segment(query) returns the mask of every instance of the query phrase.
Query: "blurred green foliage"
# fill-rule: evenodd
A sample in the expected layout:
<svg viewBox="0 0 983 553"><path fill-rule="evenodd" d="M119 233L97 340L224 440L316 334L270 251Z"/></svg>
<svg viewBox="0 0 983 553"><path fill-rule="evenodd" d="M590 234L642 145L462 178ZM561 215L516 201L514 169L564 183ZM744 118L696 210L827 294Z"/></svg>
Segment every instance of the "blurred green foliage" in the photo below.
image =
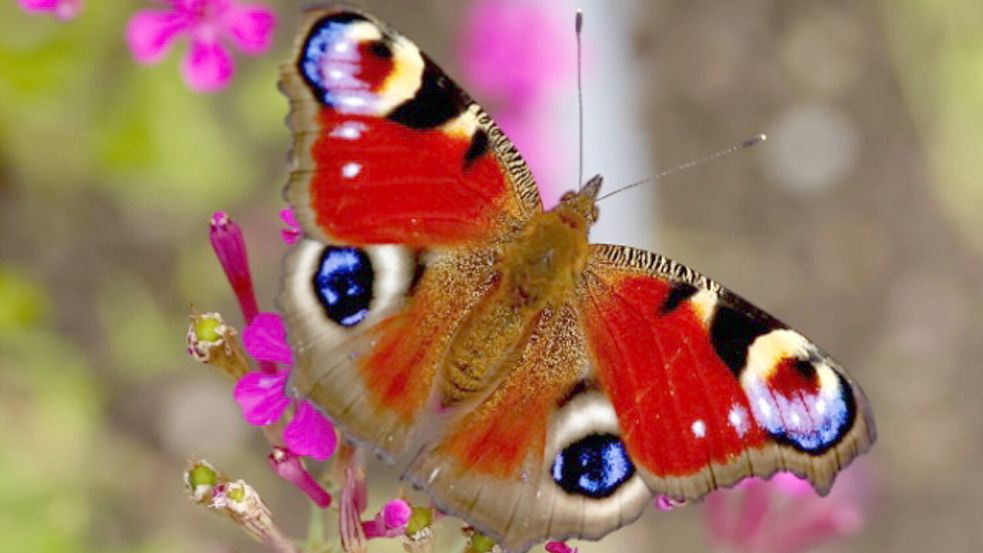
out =
<svg viewBox="0 0 983 553"><path fill-rule="evenodd" d="M894 54L893 58L915 122L919 128L933 172L931 182L943 205L962 227L965 235L978 250L983 249L983 182L976 171L983 148L983 38L983 4L970 0L951 0L943 3L930 0L886 0L881 2L887 35Z"/></svg>

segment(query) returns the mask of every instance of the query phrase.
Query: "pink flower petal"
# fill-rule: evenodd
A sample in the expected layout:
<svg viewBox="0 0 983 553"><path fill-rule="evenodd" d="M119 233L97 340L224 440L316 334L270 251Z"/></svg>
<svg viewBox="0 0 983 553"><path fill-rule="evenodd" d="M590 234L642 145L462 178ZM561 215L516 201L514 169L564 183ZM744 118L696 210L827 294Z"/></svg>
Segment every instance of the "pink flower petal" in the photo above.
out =
<svg viewBox="0 0 983 553"><path fill-rule="evenodd" d="M218 42L198 39L192 41L182 64L182 74L189 87L196 92L212 92L220 90L227 86L234 73L234 60L224 46Z"/></svg>
<svg viewBox="0 0 983 553"><path fill-rule="evenodd" d="M403 527L407 524L412 513L412 509L408 502L398 498L390 501L385 504L381 512L383 520L387 528L394 528Z"/></svg>
<svg viewBox="0 0 983 553"><path fill-rule="evenodd" d="M287 245L291 245L295 243L299 240L303 233L292 209L288 208L280 210L280 218L288 228L281 229L281 236L283 240Z"/></svg>
<svg viewBox="0 0 983 553"><path fill-rule="evenodd" d="M385 504L383 508L379 511L373 520L362 522L364 534L368 538L390 538L405 534L407 524L412 514L412 507L405 501L401 499L393 499Z"/></svg>
<svg viewBox="0 0 983 553"><path fill-rule="evenodd" d="M252 281L245 242L241 229L225 212L217 211L212 216L210 220L210 241L214 251L236 295L247 324L258 314L257 302Z"/></svg>
<svg viewBox="0 0 983 553"><path fill-rule="evenodd" d="M179 34L188 30L189 25L184 15L173 11L141 10L131 17L126 28L126 40L134 57L139 63L148 64L159 62L166 54L175 37Z"/></svg>
<svg viewBox="0 0 983 553"><path fill-rule="evenodd" d="M573 30L569 11L547 2L529 2L522 0L480 0L473 3L465 20L458 44L462 68L467 81L488 95L505 99L510 109L529 107L546 88L562 85L576 74L576 54Z"/></svg>
<svg viewBox="0 0 983 553"><path fill-rule="evenodd" d="M242 52L252 55L263 54L271 45L273 32L276 25L276 15L263 5L232 5L222 13L222 21L228 34L232 41Z"/></svg>
<svg viewBox="0 0 983 553"><path fill-rule="evenodd" d="M39 12L49 12L55 10L60 0L19 0L19 5L23 10L34 13Z"/></svg>
<svg viewBox="0 0 983 553"><path fill-rule="evenodd" d="M576 548L572 548L564 542L558 541L551 541L546 543L545 550L549 553L577 553L578 550Z"/></svg>
<svg viewBox="0 0 983 553"><path fill-rule="evenodd" d="M277 475L293 484L321 508L326 508L330 506L332 499L331 495L313 478L303 465L301 459L285 448L275 446L268 458L271 467Z"/></svg>
<svg viewBox="0 0 983 553"><path fill-rule="evenodd" d="M292 364L292 354L286 339L286 333L283 321L279 314L263 312L255 316L243 331L243 343L246 350L252 357L258 360L284 364Z"/></svg>
<svg viewBox="0 0 983 553"><path fill-rule="evenodd" d="M55 14L58 19L65 21L74 18L81 10L82 4L82 0L60 0L55 10Z"/></svg>
<svg viewBox="0 0 983 553"><path fill-rule="evenodd" d="M284 394L284 389L290 370L280 370L273 374L257 371L246 373L237 383L234 390L234 398L241 408L244 418L248 423L258 426L264 426L274 423L281 417L292 400Z"/></svg>
<svg viewBox="0 0 983 553"><path fill-rule="evenodd" d="M301 401L296 404L296 409L293 417L283 430L283 438L286 445L295 454L307 456L319 460L328 459L335 451L337 444L337 437L333 426L330 421L319 412L308 401Z"/></svg>

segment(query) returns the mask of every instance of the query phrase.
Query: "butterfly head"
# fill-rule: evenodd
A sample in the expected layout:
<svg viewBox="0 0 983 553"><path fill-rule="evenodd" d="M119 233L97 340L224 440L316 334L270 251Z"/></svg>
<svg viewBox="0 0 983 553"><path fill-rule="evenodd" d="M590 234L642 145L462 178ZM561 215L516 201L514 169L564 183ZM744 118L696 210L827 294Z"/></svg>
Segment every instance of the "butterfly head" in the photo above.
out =
<svg viewBox="0 0 983 553"><path fill-rule="evenodd" d="M599 211L597 205L597 199L603 180L602 176L598 174L590 179L578 190L565 193L561 198L560 203L556 210L562 214L565 212L580 218L588 227L597 221L599 215Z"/></svg>

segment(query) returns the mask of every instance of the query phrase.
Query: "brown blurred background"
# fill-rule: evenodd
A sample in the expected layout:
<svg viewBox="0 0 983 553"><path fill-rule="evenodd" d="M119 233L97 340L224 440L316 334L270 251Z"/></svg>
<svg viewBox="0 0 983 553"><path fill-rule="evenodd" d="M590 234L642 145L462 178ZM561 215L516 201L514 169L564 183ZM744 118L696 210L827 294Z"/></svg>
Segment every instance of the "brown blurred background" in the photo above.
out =
<svg viewBox="0 0 983 553"><path fill-rule="evenodd" d="M647 0L622 7L588 3L585 51L606 37L590 36L591 10L634 10L619 38L631 46L622 62L636 77L637 114L647 134L645 163L661 170L763 131L771 138L759 148L668 178L628 201L646 201L627 241L646 243L718 280L810 336L839 359L866 388L881 434L869 458L876 491L864 530L821 551L978 551L983 549L983 477L977 467L983 455L983 341L978 336L983 317L983 183L983 5L968 0L859 2ZM310 513L302 498L268 472L263 441L240 420L225 379L185 357L183 340L189 305L234 314L234 303L207 243L207 215L225 209L246 229L261 305L272 310L280 256L285 250L277 235L280 188L285 180L286 102L275 90L276 64L287 56L299 7L292 2L267 2L280 16L275 49L260 59L239 58L239 73L227 92L202 96L189 91L179 82L176 51L160 67L135 66L121 37L125 21L143 2L90 2L79 18L66 24L22 13L12 2L0 7L0 550L26 552L264 551L226 522L189 503L179 480L185 456L197 454L257 486L287 530L302 537ZM456 51L468 2L360 1L359 5L399 27L453 75L462 75ZM698 506L662 513L654 511L588 551L703 551L709 547ZM618 81L586 86L588 112L604 114L606 101L620 96ZM394 492L388 476L372 482L374 502ZM602 217L618 218L616 207L602 204ZM373 550L399 550L395 544L372 543Z"/></svg>

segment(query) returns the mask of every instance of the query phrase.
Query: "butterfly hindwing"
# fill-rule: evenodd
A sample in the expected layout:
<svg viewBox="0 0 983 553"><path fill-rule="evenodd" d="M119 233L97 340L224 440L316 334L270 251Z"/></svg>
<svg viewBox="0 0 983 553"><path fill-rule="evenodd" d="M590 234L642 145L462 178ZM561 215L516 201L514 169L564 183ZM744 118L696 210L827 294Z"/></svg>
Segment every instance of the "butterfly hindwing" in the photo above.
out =
<svg viewBox="0 0 983 553"><path fill-rule="evenodd" d="M837 472L872 444L876 432L865 395L835 361L806 338L705 277L662 256L622 246L594 245L585 277L580 306L592 359L602 386L614 405L631 457L654 492L695 500L715 488L732 485L748 475L768 476L779 470L788 470L808 479L820 494L828 491Z"/></svg>
<svg viewBox="0 0 983 553"><path fill-rule="evenodd" d="M286 196L308 236L327 242L349 244L402 244L412 246L460 246L504 238L542 207L532 176L521 157L490 117L410 41L373 17L344 6L307 10L296 44L292 61L281 67L281 88L292 102L288 123L294 134L291 174Z"/></svg>
<svg viewBox="0 0 983 553"><path fill-rule="evenodd" d="M618 421L609 400L591 383L596 382L586 351L578 315L571 303L545 308L527 340L518 346L519 355L502 380L496 383L485 397L469 409L458 410L443 427L441 436L424 447L410 468L410 478L427 491L442 510L462 516L508 551L523 551L544 539L598 538L640 516L652 494L636 472L621 441Z"/></svg>
<svg viewBox="0 0 983 553"><path fill-rule="evenodd" d="M485 290L492 261L489 253L473 252L467 255L421 255L404 246L392 245L357 247L328 245L307 238L298 243L285 260L286 272L278 302L288 326L295 362L291 384L299 393L313 401L352 437L388 457L398 454L417 430L421 412L430 402L435 378L457 325Z"/></svg>

